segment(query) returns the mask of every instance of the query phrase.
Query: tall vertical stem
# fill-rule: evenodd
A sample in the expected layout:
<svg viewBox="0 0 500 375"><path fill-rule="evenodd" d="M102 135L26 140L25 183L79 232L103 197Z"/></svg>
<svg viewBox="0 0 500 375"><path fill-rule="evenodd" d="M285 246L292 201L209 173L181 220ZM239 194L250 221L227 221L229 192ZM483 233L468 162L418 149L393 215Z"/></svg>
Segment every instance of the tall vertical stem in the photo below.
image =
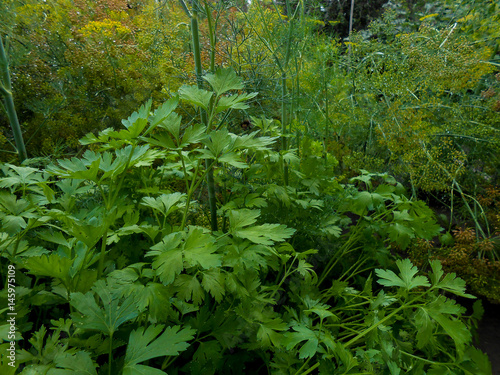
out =
<svg viewBox="0 0 500 375"><path fill-rule="evenodd" d="M208 3L205 3L205 11L207 15L207 19L209 32L210 48L210 71L215 74L215 54L216 40L216 36L214 32L213 22Z"/></svg>
<svg viewBox="0 0 500 375"><path fill-rule="evenodd" d="M327 56L324 56L322 61L323 65L323 85L325 105L325 130L323 146L324 147L325 167L328 163L327 142L329 138L329 106L328 91L327 76L326 72L327 68L327 64L325 60Z"/></svg>
<svg viewBox="0 0 500 375"><path fill-rule="evenodd" d="M214 179L213 168L209 164L208 160L205 160L206 166L208 168L207 178L208 196L209 200L210 216L211 227L212 231L218 231L217 215L217 211L215 191L215 183ZM212 19L209 8L208 3L205 3L205 9L206 11L209 30L210 48L210 69L212 73L215 73L215 54L216 40L213 26Z"/></svg>
<svg viewBox="0 0 500 375"><path fill-rule="evenodd" d="M183 0L179 0L183 8L190 18L193 48L193 54L195 65L195 72L197 80L197 85L200 90L203 86L202 74L201 53L199 38L198 16L199 2L198 0L193 0L191 13L187 8L185 3ZM217 231L217 211L215 193L215 185L213 172L213 168L209 166L208 160L205 167L209 168L207 175L208 196L211 220L211 228L213 231ZM208 122L207 113L201 108L201 120L203 124L207 126L207 132L210 132L210 125ZM213 37L213 31L211 31L211 42Z"/></svg>
<svg viewBox="0 0 500 375"><path fill-rule="evenodd" d="M110 333L109 343L108 358L108 375L111 375L112 373L112 359L113 339L113 333Z"/></svg>
<svg viewBox="0 0 500 375"><path fill-rule="evenodd" d="M349 23L349 37L348 56L348 68L349 72L351 68L351 60L352 48L351 39L353 20L353 16L354 6L355 0L351 0L350 16Z"/></svg>
<svg viewBox="0 0 500 375"><path fill-rule="evenodd" d="M0 65L1 71L0 92L3 96L5 108L13 133L15 142L21 164L27 158L27 154L20 126L14 104L12 92L10 76L7 56L3 44L1 36L0 37Z"/></svg>
<svg viewBox="0 0 500 375"><path fill-rule="evenodd" d="M287 132L286 123L286 111L287 109L285 104L287 91L286 84L287 75L286 74L286 70L283 70L281 75L282 85L282 104L281 113L282 135L282 149L283 151L287 150L287 141L286 136ZM284 171L283 169L284 177L284 185L287 186L289 181L288 174L288 166L286 161L283 161L284 165Z"/></svg>
<svg viewBox="0 0 500 375"><path fill-rule="evenodd" d="M282 129L282 148L284 151L288 149L286 137L287 133L287 115L286 117L287 109L286 101L287 89L286 84L287 76L287 72L288 64L290 59L292 39L293 27L293 19L289 0L286 0L285 3L288 16L288 33L286 47L286 51L283 63L281 67L282 99L282 111L281 115ZM288 172L288 166L286 162L284 162L284 183L286 187L289 181Z"/></svg>

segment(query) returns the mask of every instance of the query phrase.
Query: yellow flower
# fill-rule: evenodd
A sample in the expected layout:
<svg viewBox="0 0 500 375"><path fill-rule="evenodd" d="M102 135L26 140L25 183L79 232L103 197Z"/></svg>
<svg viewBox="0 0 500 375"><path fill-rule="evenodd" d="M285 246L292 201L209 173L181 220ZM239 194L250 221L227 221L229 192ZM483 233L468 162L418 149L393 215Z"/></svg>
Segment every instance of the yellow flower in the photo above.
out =
<svg viewBox="0 0 500 375"><path fill-rule="evenodd" d="M418 20L423 21L426 19L438 16L438 13L434 13L434 14L427 15L423 17L422 17Z"/></svg>
<svg viewBox="0 0 500 375"><path fill-rule="evenodd" d="M115 35L122 35L131 33L131 30L119 22L108 19L104 19L103 21L90 21L87 25L80 29L80 31L84 37L90 37L96 35L102 35L108 37L112 37Z"/></svg>

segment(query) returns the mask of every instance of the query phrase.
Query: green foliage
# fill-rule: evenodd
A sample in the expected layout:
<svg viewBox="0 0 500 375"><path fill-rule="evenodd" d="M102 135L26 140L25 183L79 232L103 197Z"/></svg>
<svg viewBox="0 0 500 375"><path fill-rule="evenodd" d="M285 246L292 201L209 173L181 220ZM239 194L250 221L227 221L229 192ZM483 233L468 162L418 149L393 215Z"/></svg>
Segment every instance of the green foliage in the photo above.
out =
<svg viewBox="0 0 500 375"><path fill-rule="evenodd" d="M53 113L55 103L42 102L47 130L52 137L74 126L65 138L86 132L80 143L85 149L69 158L57 157L46 166L2 164L0 182L0 266L17 265L16 303L19 371L23 374L199 374L252 373L295 374L326 373L491 374L488 357L472 346L472 331L480 315L477 303L472 317L453 298L473 298L445 258L429 262L430 272L424 275L425 264L399 258L402 251L437 237L442 230L429 206L416 198L418 191L445 191L450 186L467 201L467 160L496 150L494 138L484 149L470 148L470 141L496 134L491 114L479 107L482 102L467 91L492 82L490 64L481 63L489 50L473 46L456 28L434 28L424 25L417 33L396 35L388 14L378 26L377 37L370 41L354 35L351 54L343 57L343 46L318 33L303 3L285 2L286 10L255 2L245 14L212 2L200 2L204 9L197 9L201 42L212 49L201 51L202 65L210 58L210 71L193 86L191 61L185 15L174 3L59 1L21 4L13 0L2 7L20 16L9 32L23 36L29 44L46 43L31 56L13 58L20 88L40 81L40 93L68 106ZM31 59L51 68L46 72L68 86L53 87L29 70ZM25 90L26 108L33 108L24 121L30 133L42 117ZM207 197L202 188L212 171L214 192ZM57 35L24 28L27 24L46 26ZM236 120L243 116L253 121L235 131ZM469 126L477 115L484 115L484 127ZM219 230L205 216L214 207ZM354 166L376 166L381 170L354 172ZM140 108L129 116L123 116L131 105ZM411 196L390 171L411 188ZM203 25L205 16L210 23L208 34ZM483 99L496 100L487 91Z"/></svg>
<svg viewBox="0 0 500 375"><path fill-rule="evenodd" d="M187 342L193 339L193 334L197 331L190 329L184 329L180 331L178 326L168 327L161 333L163 329L163 325L151 325L145 331L142 327L130 334L130 339L125 358L125 363L123 373L125 375L142 374L146 372L149 374L164 374L164 372L148 366L138 364L153 358L165 356L177 356L181 352L187 349L189 345Z"/></svg>
<svg viewBox="0 0 500 375"><path fill-rule="evenodd" d="M12 191L2 195L6 212L4 229L17 235L10 243L15 249L1 253L41 281L36 288L29 287L30 277L25 280L27 294L37 298L23 300L29 309L42 309L48 303L59 307L49 314L54 328L50 338L42 325L30 341L34 348L22 351L23 373L40 370L55 374L70 371L96 373L96 364L109 373L138 374L147 372L158 374L178 369L192 374L207 366L213 374L224 368L241 369L257 358L264 358L262 365L282 373L299 372L312 359L324 371L403 370L434 367L480 369L485 359L476 349L465 349L472 337L461 317L463 309L438 291L466 297L465 284L453 274L445 275L439 262L433 262L429 281L407 260L395 262L400 272L376 269L380 284L387 289L375 292L369 277L359 292L346 282L355 279L360 263L372 264L377 257L370 249L366 234L379 234L378 251L392 242L403 248L414 238L429 238L439 232L426 205L405 198L403 188L390 176L365 173L351 181L360 185L335 186L339 200L329 226L320 229L321 238L340 237L344 226L348 234L335 253L314 249L299 251L285 241L293 238L299 248L306 244L295 238L300 233L283 224L261 222L271 208L285 205L290 221L311 209L321 212L327 201L323 191L333 188L332 181L310 174L311 181L296 179L297 187L282 188L273 182L272 169L287 155L269 148L274 139L257 134L234 135L226 130L208 130L195 124L181 128L182 118L173 112L179 102L174 98L152 113L149 102L123 122L125 129L87 136L82 142L101 145L98 151L88 151L79 158L57 161L42 173L33 168L6 166L2 183ZM225 232L211 232L200 226L185 224L194 204L192 197L204 176L202 160L241 170L259 193L228 201L223 208L228 222ZM219 91L232 86L229 72L220 70L210 79ZM184 180L186 192L172 191L160 182L167 176L177 176ZM235 350L245 354L240 364L232 363L226 353ZM217 108L218 94L208 92L207 111ZM155 174L149 173L157 158L164 158L163 168ZM314 165L297 163L296 175L301 176ZM143 195L149 183L157 181L158 189L151 195ZM268 159L268 172L251 170ZM326 264L314 266L317 257L330 256ZM115 358L119 348L128 342L124 357ZM62 346L53 347L64 331L67 336ZM56 322L70 307L70 320ZM250 184L232 183L237 192ZM45 248L41 254L29 248L41 245ZM362 249L361 263L351 261ZM180 97L196 105L189 93ZM355 223L349 221L349 212L359 217ZM30 325L24 325L23 335L31 331ZM142 177L132 185L136 172ZM16 191L22 192L23 198L16 199ZM413 344L420 354L411 354ZM107 362L99 358L107 353Z"/></svg>
<svg viewBox="0 0 500 375"><path fill-rule="evenodd" d="M476 234L470 227L453 231L453 235L448 233L451 241L447 243L442 243L441 247L431 248L427 242L418 242L412 245L409 251L410 257L420 265L425 267L429 258L441 260L444 268L447 272L453 272L457 274L466 281L472 293L485 297L491 301L495 302L500 300L500 282L497 271L500 266L500 262L494 258L495 243L490 239L477 240ZM490 261L489 256L495 259Z"/></svg>

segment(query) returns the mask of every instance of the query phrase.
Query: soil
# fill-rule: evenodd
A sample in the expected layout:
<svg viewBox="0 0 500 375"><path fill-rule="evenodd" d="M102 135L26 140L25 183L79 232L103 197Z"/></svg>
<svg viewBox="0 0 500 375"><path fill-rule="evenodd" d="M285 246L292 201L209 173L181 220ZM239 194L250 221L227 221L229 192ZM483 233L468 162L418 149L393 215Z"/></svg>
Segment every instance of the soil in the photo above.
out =
<svg viewBox="0 0 500 375"><path fill-rule="evenodd" d="M492 366L492 375L500 375L500 305L496 304L491 304L483 300L483 304L485 312L483 318L480 322L478 332L479 340L478 347L489 356Z"/></svg>

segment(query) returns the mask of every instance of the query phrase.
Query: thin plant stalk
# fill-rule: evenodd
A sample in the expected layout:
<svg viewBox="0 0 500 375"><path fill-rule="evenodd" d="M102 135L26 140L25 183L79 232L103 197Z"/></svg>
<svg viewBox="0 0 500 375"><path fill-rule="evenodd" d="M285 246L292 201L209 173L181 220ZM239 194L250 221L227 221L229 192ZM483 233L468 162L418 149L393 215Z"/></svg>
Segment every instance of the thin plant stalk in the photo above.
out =
<svg viewBox="0 0 500 375"><path fill-rule="evenodd" d="M288 32L286 44L286 51L282 70L282 74L281 78L282 82L282 111L281 118L283 139L282 137L283 146L283 150L286 151L287 149L287 145L286 134L288 133L286 128L287 122L287 105L286 101L287 89L286 83L287 79L287 69L290 58L291 50L291 45L293 29L293 17L291 17L291 9L289 0L285 0L286 5L287 13L290 17L288 21ZM288 165L284 160L284 185L288 187L289 180L289 176Z"/></svg>
<svg viewBox="0 0 500 375"><path fill-rule="evenodd" d="M258 38L271 53L281 74L280 80L281 80L281 118L282 132L281 145L283 152L288 149L287 141L286 137L288 133L287 124L288 119L287 112L287 90L286 83L288 79L287 72L291 54L292 38L295 24L293 21L297 15L298 7L296 9L295 13L292 15L290 1L286 0L285 5L287 10L288 20L288 32L286 40L285 55L281 61L277 49L270 44L274 37L270 34L269 30L264 30L267 34L267 39L262 36L254 29ZM283 163L284 185L288 186L288 166L286 162ZM282 17L275 3L273 3L277 13ZM264 15L262 9L258 8L263 19L264 19ZM249 22L251 21L245 13L246 20ZM301 1L299 7L304 3Z"/></svg>
<svg viewBox="0 0 500 375"><path fill-rule="evenodd" d="M14 137L15 143L21 164L27 158L27 154L23 138L21 129L15 108L13 99L10 75L7 56L3 44L1 36L0 37L0 67L1 71L0 92L2 94L4 102L4 107L8 117Z"/></svg>
<svg viewBox="0 0 500 375"><path fill-rule="evenodd" d="M113 339L113 333L110 333L109 342L108 361L108 374L111 375L112 373L112 359Z"/></svg>
<svg viewBox="0 0 500 375"><path fill-rule="evenodd" d="M328 88L326 71L327 69L327 65L325 61L325 58L323 58L323 86L325 105L325 131L323 144L324 150L325 167L329 164L328 163L327 142L329 138L329 109Z"/></svg>
<svg viewBox="0 0 500 375"><path fill-rule="evenodd" d="M191 12L187 7L184 0L178 0L186 13L190 18L191 24L191 29L193 48L193 54L195 65L195 70L197 85L199 89L203 88L201 56L200 40L199 35L198 17L199 1L193 0ZM207 182L209 206L211 215L211 227L212 231L217 231L217 212L215 192L215 184L214 180L213 169L210 168L207 174ZM210 132L210 124L208 123L207 112L200 108L201 114L201 120L203 124L207 126L207 132ZM206 167L209 168L209 162L206 162ZM209 39L213 40L213 35ZM213 57L210 61L214 61ZM213 30L210 33L213 34Z"/></svg>
<svg viewBox="0 0 500 375"><path fill-rule="evenodd" d="M205 166L207 169L207 183L210 213L210 219L211 227L212 231L218 231L217 212L216 200L215 191L215 185L213 169L213 163L211 166L207 158L205 161ZM212 73L215 73L215 53L216 41L212 19L207 1L205 4L205 8L209 30L210 50L210 69ZM210 124L212 119L207 124L207 131L210 132ZM200 69L201 67L201 54L197 57L200 61ZM199 46L199 37L197 42ZM200 52L198 47L198 54ZM201 78L201 71L200 76Z"/></svg>
<svg viewBox="0 0 500 375"><path fill-rule="evenodd" d="M351 0L350 16L349 21L349 36L348 55L348 69L350 72L351 66L352 45L352 43L351 39L352 31L353 19L353 15L355 0Z"/></svg>

